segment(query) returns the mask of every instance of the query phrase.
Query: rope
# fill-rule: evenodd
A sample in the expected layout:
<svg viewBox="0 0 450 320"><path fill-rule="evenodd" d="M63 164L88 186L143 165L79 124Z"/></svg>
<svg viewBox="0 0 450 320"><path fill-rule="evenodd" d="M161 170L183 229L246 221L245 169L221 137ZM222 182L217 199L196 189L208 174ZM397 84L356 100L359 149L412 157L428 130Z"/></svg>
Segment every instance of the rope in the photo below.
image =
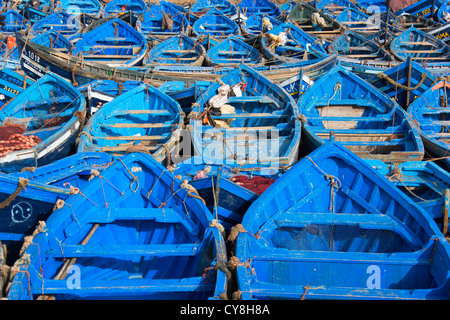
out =
<svg viewBox="0 0 450 320"><path fill-rule="evenodd" d="M428 76L426 73L422 73L421 75L421 79L418 84L414 87L409 87L401 84L388 77L386 74L382 73L378 73L377 77L385 80L396 87L398 87L407 91L413 91L418 89L424 82Z"/></svg>
<svg viewBox="0 0 450 320"><path fill-rule="evenodd" d="M29 181L30 180L20 177L22 178L19 178L17 189L7 198L0 204L0 210L5 208L9 206L21 192L27 185Z"/></svg>

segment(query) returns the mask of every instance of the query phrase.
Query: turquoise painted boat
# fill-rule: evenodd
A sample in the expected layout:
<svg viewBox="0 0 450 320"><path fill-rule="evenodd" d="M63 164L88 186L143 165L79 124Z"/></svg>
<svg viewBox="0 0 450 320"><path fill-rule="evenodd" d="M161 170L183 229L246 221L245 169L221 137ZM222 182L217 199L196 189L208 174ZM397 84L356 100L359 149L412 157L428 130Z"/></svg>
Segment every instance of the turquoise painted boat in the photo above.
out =
<svg viewBox="0 0 450 320"><path fill-rule="evenodd" d="M241 231L237 237L235 256L230 258L236 270L238 286L237 296L244 300L256 299L335 300L355 300L440 299L447 300L450 287L450 245L427 213L389 181L373 169L363 160L340 144L328 143L302 159L266 190L250 207L243 218Z"/></svg>

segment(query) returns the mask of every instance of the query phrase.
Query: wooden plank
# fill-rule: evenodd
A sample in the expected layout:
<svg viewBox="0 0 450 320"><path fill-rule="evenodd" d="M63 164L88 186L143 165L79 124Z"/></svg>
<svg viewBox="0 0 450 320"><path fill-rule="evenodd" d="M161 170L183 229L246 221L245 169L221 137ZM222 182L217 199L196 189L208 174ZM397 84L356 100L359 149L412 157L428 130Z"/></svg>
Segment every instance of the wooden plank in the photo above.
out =
<svg viewBox="0 0 450 320"><path fill-rule="evenodd" d="M197 60L200 58L198 57L189 57L191 58L187 57L186 58L181 56L179 57L173 57L175 58L169 57L168 58L162 57L158 57L152 60Z"/></svg>
<svg viewBox="0 0 450 320"><path fill-rule="evenodd" d="M126 59L137 56L135 55L106 55L100 54L98 55L83 55L84 58L89 59Z"/></svg>

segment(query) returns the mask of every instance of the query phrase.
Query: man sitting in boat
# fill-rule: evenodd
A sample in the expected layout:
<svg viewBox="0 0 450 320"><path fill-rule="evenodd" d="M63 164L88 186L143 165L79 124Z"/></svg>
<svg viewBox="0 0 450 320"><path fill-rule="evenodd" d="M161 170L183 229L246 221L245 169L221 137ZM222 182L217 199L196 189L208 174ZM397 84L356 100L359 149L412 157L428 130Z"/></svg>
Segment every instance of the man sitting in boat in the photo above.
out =
<svg viewBox="0 0 450 320"><path fill-rule="evenodd" d="M222 85L218 90L218 94L212 97L209 101L209 107L211 115L218 116L225 114L235 114L235 109L233 106L226 104L229 94L232 89L229 85ZM216 127L229 128L230 124L234 119L226 119L224 120L214 120L215 126ZM234 86L233 91L239 90L241 88Z"/></svg>
<svg viewBox="0 0 450 320"><path fill-rule="evenodd" d="M317 31L321 31L322 29L323 28L327 26L325 19L323 17L322 18L318 12L316 12L311 15L311 21L313 26L316 30Z"/></svg>
<svg viewBox="0 0 450 320"><path fill-rule="evenodd" d="M273 51L275 47L285 45L287 40L287 35L285 31L281 32L277 35L268 33L266 34L268 37L270 45L269 44L269 49L271 49Z"/></svg>
<svg viewBox="0 0 450 320"><path fill-rule="evenodd" d="M265 33L271 30L272 28L273 30L273 25L271 23L269 18L267 17L263 17L262 20L262 31Z"/></svg>

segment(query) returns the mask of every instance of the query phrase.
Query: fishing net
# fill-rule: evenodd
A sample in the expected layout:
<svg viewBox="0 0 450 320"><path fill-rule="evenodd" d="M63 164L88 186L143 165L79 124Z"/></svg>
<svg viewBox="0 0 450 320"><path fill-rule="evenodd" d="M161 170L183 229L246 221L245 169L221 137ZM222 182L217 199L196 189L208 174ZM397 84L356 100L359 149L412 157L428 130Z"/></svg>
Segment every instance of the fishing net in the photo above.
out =
<svg viewBox="0 0 450 320"><path fill-rule="evenodd" d="M243 175L239 175L241 176L235 176L232 178L230 180L245 188L250 190L254 192L259 195L261 195L271 184L275 182L275 179L267 178L268 177L255 176L251 177Z"/></svg>
<svg viewBox="0 0 450 320"><path fill-rule="evenodd" d="M6 155L10 152L21 150L29 149L34 147L42 141L39 137L32 135L24 135L26 130L24 126L13 124L5 124L0 126L0 157L4 157Z"/></svg>
<svg viewBox="0 0 450 320"><path fill-rule="evenodd" d="M321 224L311 223L302 227L298 226L287 226L278 228L272 235L272 239L274 246L291 250L316 251L355 252L387 253L411 251L414 249L400 237L397 233L392 230L387 229L363 228L358 225L345 225Z"/></svg>

